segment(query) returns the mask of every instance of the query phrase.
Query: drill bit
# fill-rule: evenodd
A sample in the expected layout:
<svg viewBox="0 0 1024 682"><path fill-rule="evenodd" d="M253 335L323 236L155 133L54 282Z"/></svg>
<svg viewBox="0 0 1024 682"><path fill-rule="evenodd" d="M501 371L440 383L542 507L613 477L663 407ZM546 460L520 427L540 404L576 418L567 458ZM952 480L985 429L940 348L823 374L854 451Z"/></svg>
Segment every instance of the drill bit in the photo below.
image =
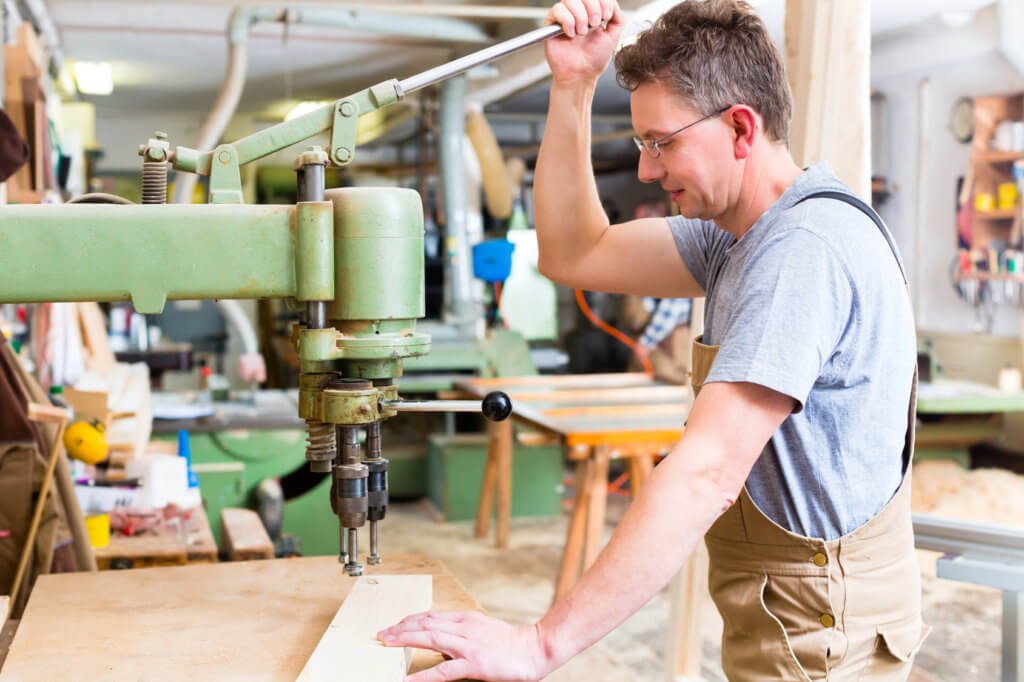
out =
<svg viewBox="0 0 1024 682"><path fill-rule="evenodd" d="M367 557L367 561L368 565L378 565L382 563L382 559L379 555L378 540L378 532L377 521L370 520L369 524L370 536L370 552Z"/></svg>
<svg viewBox="0 0 1024 682"><path fill-rule="evenodd" d="M361 576L363 573L363 567L358 561L358 530L355 528L348 528L348 560L344 567L345 571L351 576Z"/></svg>

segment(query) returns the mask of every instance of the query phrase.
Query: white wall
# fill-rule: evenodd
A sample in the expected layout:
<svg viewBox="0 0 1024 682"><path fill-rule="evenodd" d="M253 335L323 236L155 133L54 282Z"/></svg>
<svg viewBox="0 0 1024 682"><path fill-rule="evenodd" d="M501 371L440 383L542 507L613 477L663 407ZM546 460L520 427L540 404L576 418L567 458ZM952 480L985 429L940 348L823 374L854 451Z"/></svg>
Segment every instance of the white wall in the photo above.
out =
<svg viewBox="0 0 1024 682"><path fill-rule="evenodd" d="M955 204L956 178L966 172L972 146L956 142L948 128L949 114L958 96L974 96L1024 91L1024 80L997 51L999 17L993 6L978 12L971 24L960 28L944 28L935 20L915 31L875 41L872 47L872 88L887 97L888 168L875 168L873 173L887 175L894 192L880 209L902 249L915 298L918 328L957 333L978 331L975 310L962 301L951 287L950 268L956 255ZM1020 312L1013 306L997 307L992 333L1014 337L1020 333ZM926 120L924 135L925 172L919 180L922 105ZM922 80L928 81L925 91L921 89Z"/></svg>

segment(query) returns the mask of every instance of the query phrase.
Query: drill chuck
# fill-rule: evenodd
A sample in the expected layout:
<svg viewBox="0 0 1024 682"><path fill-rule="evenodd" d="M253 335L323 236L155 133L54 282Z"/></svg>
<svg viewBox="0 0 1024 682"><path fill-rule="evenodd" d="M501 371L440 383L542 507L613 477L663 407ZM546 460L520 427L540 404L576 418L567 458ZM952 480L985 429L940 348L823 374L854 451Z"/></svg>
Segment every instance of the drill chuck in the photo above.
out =
<svg viewBox="0 0 1024 682"><path fill-rule="evenodd" d="M368 508L367 483L368 469L364 464L339 465L333 468L332 495L332 509L339 518L341 525L347 528L355 528L362 527L367 520Z"/></svg>

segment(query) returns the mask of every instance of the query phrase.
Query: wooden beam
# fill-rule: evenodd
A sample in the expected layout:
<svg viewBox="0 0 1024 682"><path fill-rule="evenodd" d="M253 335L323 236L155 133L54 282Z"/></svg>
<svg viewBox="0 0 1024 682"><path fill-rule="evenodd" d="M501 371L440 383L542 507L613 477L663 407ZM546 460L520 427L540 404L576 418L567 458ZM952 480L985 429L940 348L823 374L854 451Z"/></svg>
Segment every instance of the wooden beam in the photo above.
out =
<svg viewBox="0 0 1024 682"><path fill-rule="evenodd" d="M377 639L378 632L412 614L429 610L432 603L432 578L428 575L381 575L359 577L298 677L298 682L326 682L341 679L359 680L363 682L400 682L405 676L412 657L412 649L384 647Z"/></svg>
<svg viewBox="0 0 1024 682"><path fill-rule="evenodd" d="M513 427L511 418L496 422L490 422L489 427L492 439L497 445L497 497L496 548L501 549L507 549L509 541L509 532L512 490Z"/></svg>
<svg viewBox="0 0 1024 682"><path fill-rule="evenodd" d="M686 679L700 679L702 642L701 629L702 614L708 591L708 554L704 543L700 542L694 552L672 581L668 638L667 642L665 679L670 682L682 677Z"/></svg>
<svg viewBox="0 0 1024 682"><path fill-rule="evenodd" d="M605 522L609 465L610 455L608 446L598 446L594 448L590 471L586 532L583 553L583 571L587 571L596 560L603 545L603 533Z"/></svg>
<svg viewBox="0 0 1024 682"><path fill-rule="evenodd" d="M797 164L803 167L826 159L836 175L865 200L870 200L870 11L869 0L787 0L785 30L786 61L794 107L790 133L790 147Z"/></svg>
<svg viewBox="0 0 1024 682"><path fill-rule="evenodd" d="M578 578L581 562L587 518L587 511L589 507L589 491L590 469L594 460L588 457L577 463L575 479L575 499L556 585L554 601L556 601L569 591Z"/></svg>
<svg viewBox="0 0 1024 682"><path fill-rule="evenodd" d="M69 416L68 410L64 408L51 405L46 405L33 402L29 402L27 410L27 415L29 420L41 422L59 424L67 420Z"/></svg>
<svg viewBox="0 0 1024 682"><path fill-rule="evenodd" d="M259 516L255 511L239 508L223 508L221 512L221 528L224 550L230 561L242 561L258 559L274 559L274 546Z"/></svg>

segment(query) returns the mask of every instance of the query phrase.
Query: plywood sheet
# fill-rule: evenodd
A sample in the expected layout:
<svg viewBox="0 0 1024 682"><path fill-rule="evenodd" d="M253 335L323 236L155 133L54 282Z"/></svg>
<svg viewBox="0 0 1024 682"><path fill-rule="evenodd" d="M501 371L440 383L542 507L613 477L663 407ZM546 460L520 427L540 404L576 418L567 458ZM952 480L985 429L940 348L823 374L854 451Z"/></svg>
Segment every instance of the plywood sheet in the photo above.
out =
<svg viewBox="0 0 1024 682"><path fill-rule="evenodd" d="M37 583L0 676L2 682L30 680L146 680L152 682L191 680L236 680L248 682L295 682L356 580L343 574L336 557L301 558L86 573L43 575ZM439 561L415 555L385 554L382 567L367 567L367 575L396 574L421 574L433 577L433 608L457 610L480 609L477 603ZM411 668L414 672L441 662L440 654L418 650Z"/></svg>
<svg viewBox="0 0 1024 682"><path fill-rule="evenodd" d="M400 682L406 674L411 658L411 650L395 647L385 647L375 638L378 632L412 614L429 610L432 602L432 588L430 575L381 575L360 577L347 596L298 678L298 682L333 682L339 678L339 672L344 671L346 677L363 682Z"/></svg>

